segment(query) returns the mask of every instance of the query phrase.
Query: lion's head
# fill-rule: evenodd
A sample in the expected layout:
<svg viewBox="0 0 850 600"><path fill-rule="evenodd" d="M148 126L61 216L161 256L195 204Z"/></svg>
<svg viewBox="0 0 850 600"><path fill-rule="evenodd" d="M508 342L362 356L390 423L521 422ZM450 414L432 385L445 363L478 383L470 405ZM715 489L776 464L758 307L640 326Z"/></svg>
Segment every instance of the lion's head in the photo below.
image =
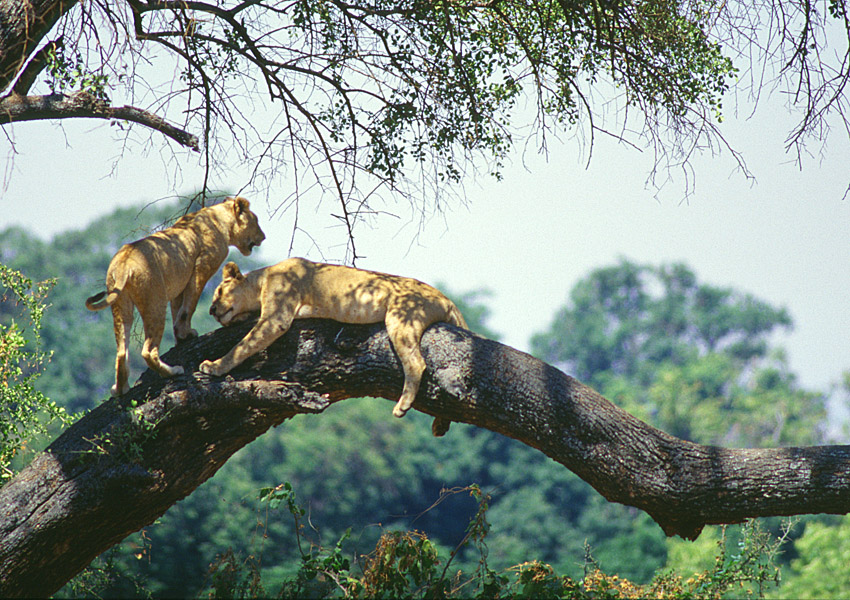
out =
<svg viewBox="0 0 850 600"><path fill-rule="evenodd" d="M210 313L218 322L225 326L247 319L254 313L260 310L260 296L259 291L240 271L235 262L229 262L223 267L222 281L215 290Z"/></svg>
<svg viewBox="0 0 850 600"><path fill-rule="evenodd" d="M226 200L232 204L231 210L233 211L235 219L230 232L230 243L235 246L242 254L246 256L250 255L254 247L259 246L265 238L265 236L258 223L258 218L250 209L250 204L247 199L240 197L233 197Z"/></svg>

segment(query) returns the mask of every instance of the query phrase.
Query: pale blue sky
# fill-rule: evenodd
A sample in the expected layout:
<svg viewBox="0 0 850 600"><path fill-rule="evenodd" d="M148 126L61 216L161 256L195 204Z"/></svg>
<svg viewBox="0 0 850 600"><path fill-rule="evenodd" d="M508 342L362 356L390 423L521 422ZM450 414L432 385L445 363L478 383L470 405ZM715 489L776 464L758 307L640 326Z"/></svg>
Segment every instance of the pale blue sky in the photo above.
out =
<svg viewBox="0 0 850 600"><path fill-rule="evenodd" d="M576 281L594 268L609 265L621 257L652 264L681 260L694 269L700 280L747 291L774 304L788 308L797 326L780 340L788 350L791 366L806 386L825 389L850 367L850 201L842 199L850 177L848 143L835 137L824 160L807 159L801 171L782 150L788 120L783 109L765 102L753 120L728 118L721 129L742 152L758 181L753 185L735 172L730 156L703 156L695 161L696 193L683 204L680 186L674 184L657 194L644 183L653 161L646 154L600 139L588 169L575 141L550 141L547 161L532 148L514 155L501 183L483 176L466 184L467 206L454 205L444 216L432 218L411 246L418 224L403 225L409 215L403 205L397 209L403 218L378 220L375 230L362 229L357 240L361 267L416 277L429 282L445 282L454 292L483 287L491 289L492 325L508 344L527 351L530 336L546 327ZM20 124L12 132L18 154L9 156L0 203L0 228L17 223L45 237L68 228L78 228L115 207L143 202L194 189L200 182L197 154L142 152L137 144L124 145L116 131L103 122L85 121L58 126L46 123ZM255 197L254 206L268 237L260 256L267 264L285 259L292 234L292 213L272 214L265 198ZM313 215L302 207L301 224L322 247L325 260L343 260L342 233L324 214ZM321 259L304 234L295 236L295 254ZM217 182L239 190L245 182L235 175L233 181ZM174 181L174 167L180 168L182 180ZM271 189L272 202L285 192ZM324 212L334 212L331 201Z"/></svg>

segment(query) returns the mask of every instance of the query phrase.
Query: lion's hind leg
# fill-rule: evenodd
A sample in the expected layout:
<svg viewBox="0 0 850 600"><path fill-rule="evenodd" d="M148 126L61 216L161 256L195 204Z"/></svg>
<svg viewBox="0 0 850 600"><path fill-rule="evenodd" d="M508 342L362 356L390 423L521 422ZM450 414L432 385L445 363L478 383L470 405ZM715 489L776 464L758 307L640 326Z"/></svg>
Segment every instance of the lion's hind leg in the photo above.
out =
<svg viewBox="0 0 850 600"><path fill-rule="evenodd" d="M456 326L469 331L469 327L466 322L464 318L457 307L452 303L447 311L445 321L448 323Z"/></svg>
<svg viewBox="0 0 850 600"><path fill-rule="evenodd" d="M117 348L116 357L116 383L111 389L111 396L121 396L129 390L129 383L128 350L133 321L133 311L134 307L131 301L125 297L119 297L112 306L113 322Z"/></svg>
<svg viewBox="0 0 850 600"><path fill-rule="evenodd" d="M404 384L402 393L393 410L393 415L397 417L403 417L411 407L420 386L422 375L426 367L425 361L421 353L420 346L421 337L427 325L411 317L410 311L396 310L387 310L385 322L389 338L402 364L404 375Z"/></svg>
<svg viewBox="0 0 850 600"><path fill-rule="evenodd" d="M184 369L180 366L170 366L162 361L159 356L159 348L165 328L166 302L161 302L147 307L143 313L140 309L145 336L141 355L149 367L164 377L169 377L182 374Z"/></svg>

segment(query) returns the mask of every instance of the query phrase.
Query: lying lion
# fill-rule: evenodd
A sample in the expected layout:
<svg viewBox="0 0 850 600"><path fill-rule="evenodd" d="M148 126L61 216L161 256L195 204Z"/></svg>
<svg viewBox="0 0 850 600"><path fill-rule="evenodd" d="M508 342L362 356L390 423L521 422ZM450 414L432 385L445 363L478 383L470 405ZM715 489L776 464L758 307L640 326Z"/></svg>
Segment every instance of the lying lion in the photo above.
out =
<svg viewBox="0 0 850 600"><path fill-rule="evenodd" d="M170 367L159 358L159 347L165 327L166 307L170 300L175 339L180 341L196 336L197 332L191 328L191 319L204 286L228 255L231 244L246 256L266 238L256 216L249 208L249 202L245 198L237 197L184 216L170 227L138 241L122 246L111 260L106 277L107 290L87 299L86 307L94 312L111 305L117 346L116 382L111 391L113 396L122 395L129 390L127 356L134 306L138 309L143 322L145 338L141 354L149 367L165 377L181 374L184 370L179 366Z"/></svg>
<svg viewBox="0 0 850 600"><path fill-rule="evenodd" d="M402 364L405 378L402 393L393 410L395 417L403 417L410 408L418 391L426 365L419 348L422 334L433 323L442 321L468 330L459 309L437 289L417 280L343 266L317 263L300 258L291 258L272 266L256 270L244 275L232 261L224 266L221 283L215 291L210 313L225 327L260 310L260 318L253 328L226 356L214 361L205 360L200 365L201 372L216 376L225 374L251 356L262 351L287 331L295 318L327 318L346 323L371 323L384 322L391 342ZM442 419L436 419L433 428L435 435L443 435L450 423Z"/></svg>

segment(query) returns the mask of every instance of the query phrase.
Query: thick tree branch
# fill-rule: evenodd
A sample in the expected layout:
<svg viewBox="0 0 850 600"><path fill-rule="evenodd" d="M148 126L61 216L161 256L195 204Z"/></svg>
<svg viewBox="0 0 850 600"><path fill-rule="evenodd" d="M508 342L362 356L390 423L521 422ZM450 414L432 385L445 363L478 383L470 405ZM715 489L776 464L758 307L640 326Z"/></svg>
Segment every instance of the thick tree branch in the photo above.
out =
<svg viewBox="0 0 850 600"><path fill-rule="evenodd" d="M396 400L404 379L383 327L342 325L329 321L301 320L268 351L246 362L226 378L210 378L196 371L201 359L221 357L246 333L252 322L219 330L173 349L165 357L170 364L181 364L188 374L167 381L148 371L125 398L106 401L69 429L13 480L0 489L0 596L43 596L51 594L108 547L152 521L210 477L233 453L269 428L298 413L319 413L332 403L349 397L374 396ZM668 534L694 538L706 523L735 523L754 516L850 512L850 446L773 449L729 449L703 446L676 439L634 418L576 380L522 352L440 323L427 331L421 344L428 368L414 407L429 414L473 424L510 436L540 450L582 477L609 500L635 506L648 512Z"/></svg>
<svg viewBox="0 0 850 600"><path fill-rule="evenodd" d="M199 142L196 136L169 123L157 115L132 106L112 106L107 102L86 92L78 92L71 94L53 94L41 96L23 96L12 94L0 99L0 125L23 121L70 118L93 118L134 122L155 130L187 147L199 152Z"/></svg>

